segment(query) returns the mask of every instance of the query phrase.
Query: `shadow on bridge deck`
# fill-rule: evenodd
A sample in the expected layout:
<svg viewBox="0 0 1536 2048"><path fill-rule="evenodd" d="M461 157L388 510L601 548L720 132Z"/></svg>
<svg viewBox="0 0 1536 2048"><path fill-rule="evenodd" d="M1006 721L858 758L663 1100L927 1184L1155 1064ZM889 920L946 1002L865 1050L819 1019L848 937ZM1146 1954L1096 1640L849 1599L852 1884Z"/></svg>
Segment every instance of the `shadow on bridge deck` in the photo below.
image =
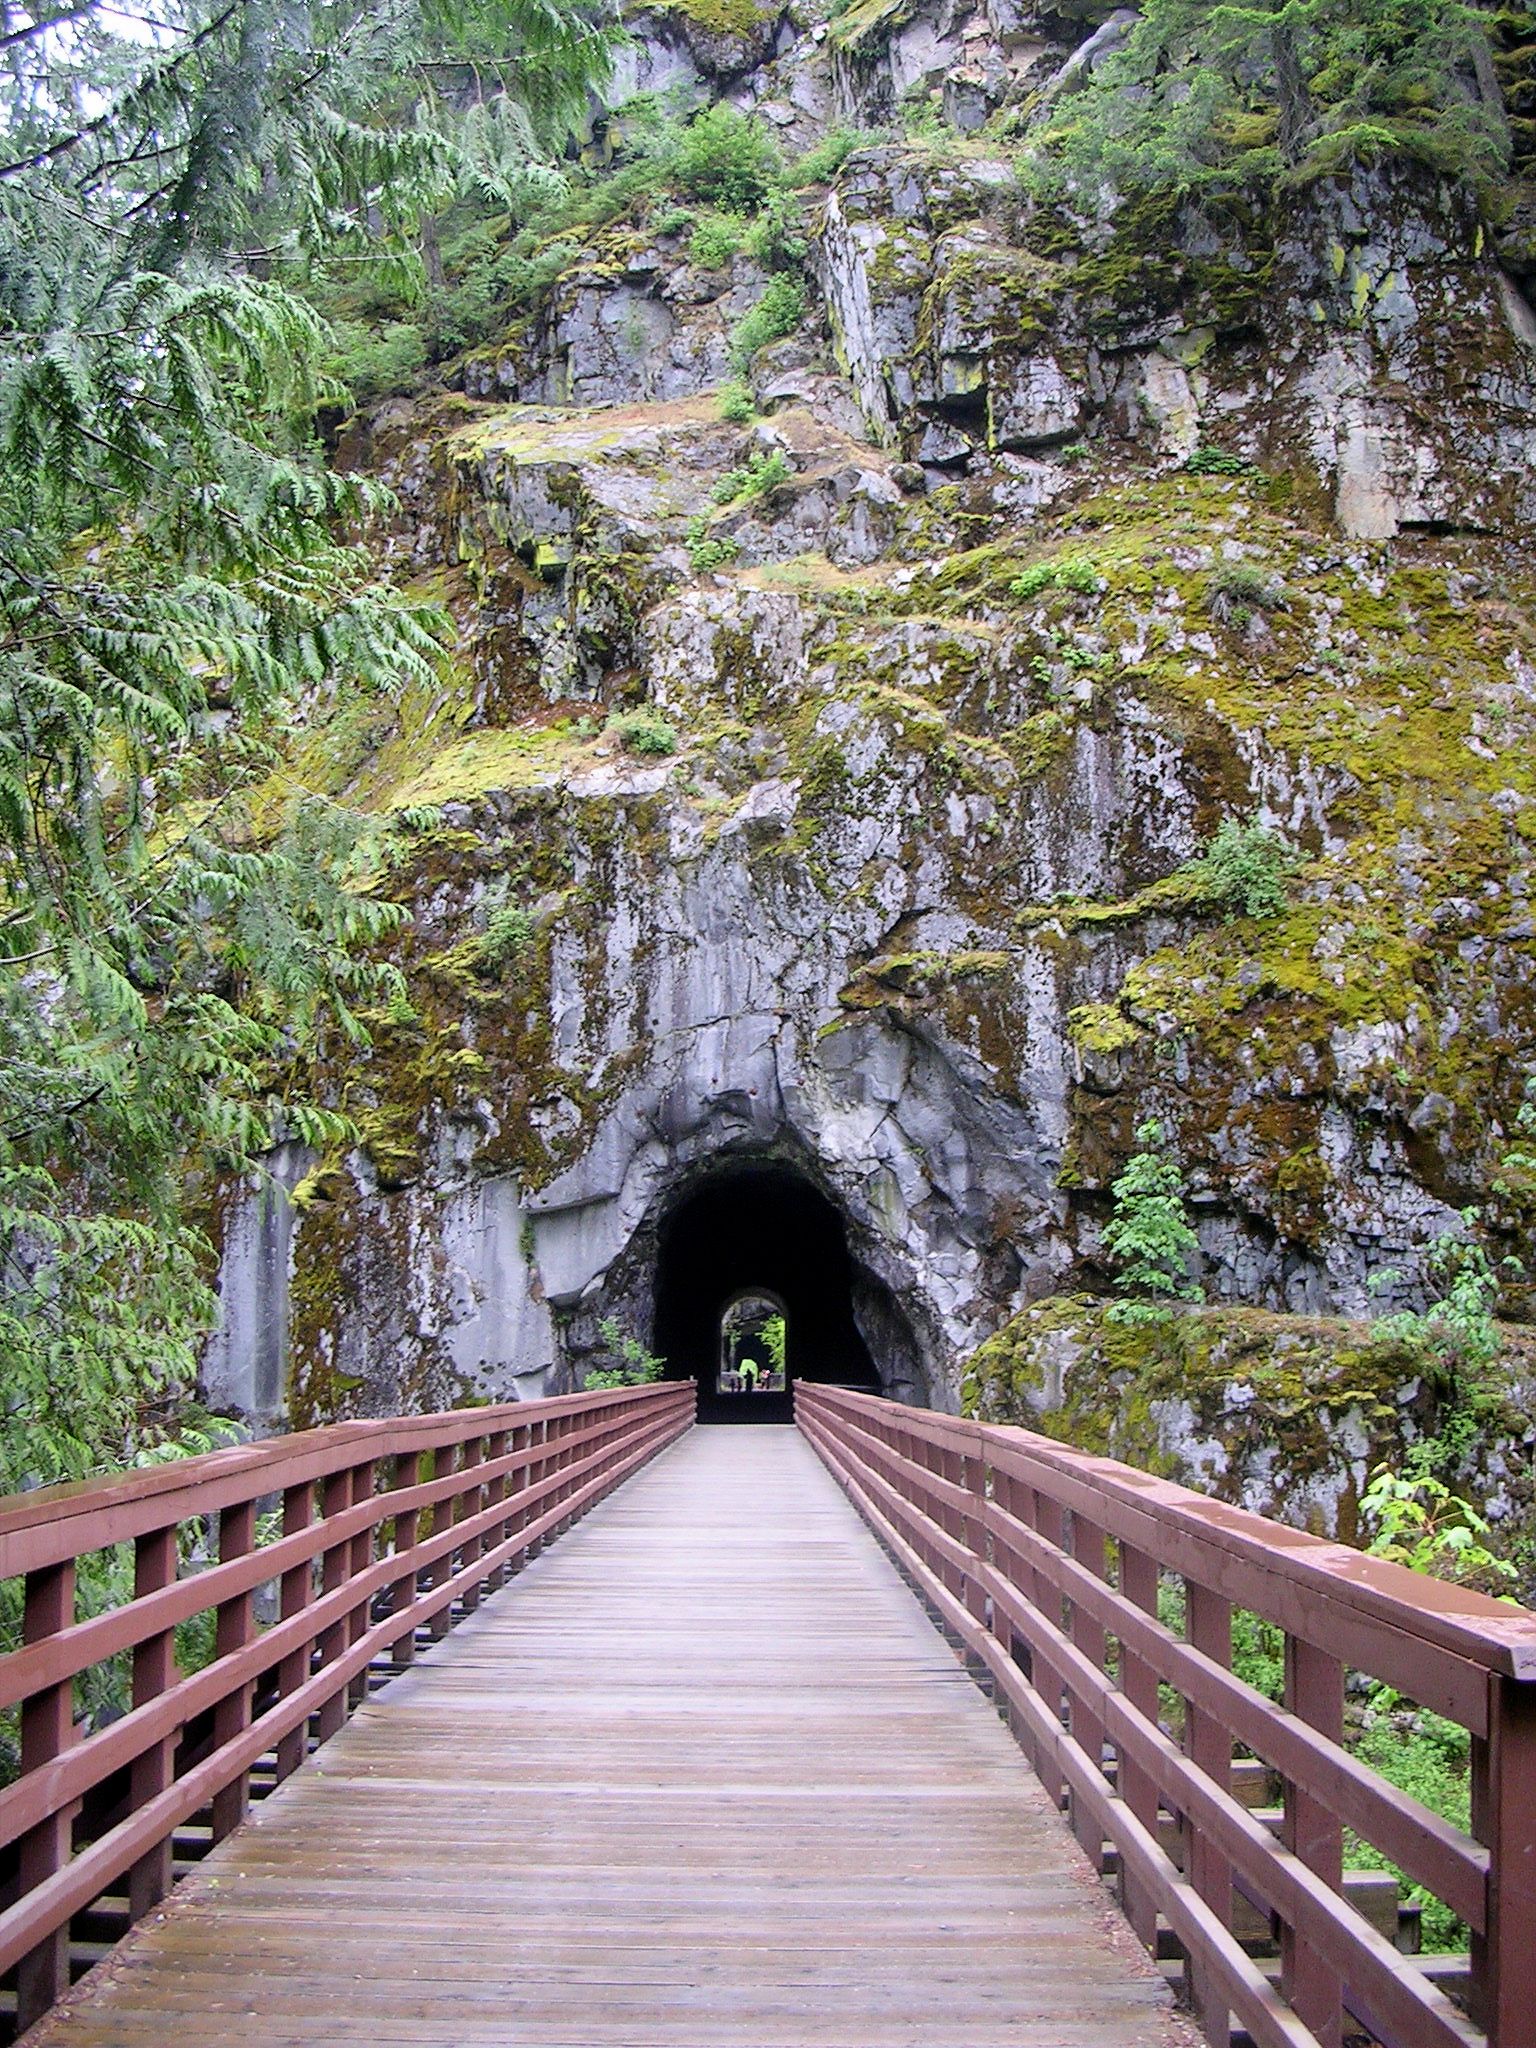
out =
<svg viewBox="0 0 1536 2048"><path fill-rule="evenodd" d="M28 2037L37 2048L222 2048L231 2043L479 2048L1179 2048L1197 2041L1009 1738L798 1433L775 1430L689 1432L405 1676L382 1692Z"/></svg>

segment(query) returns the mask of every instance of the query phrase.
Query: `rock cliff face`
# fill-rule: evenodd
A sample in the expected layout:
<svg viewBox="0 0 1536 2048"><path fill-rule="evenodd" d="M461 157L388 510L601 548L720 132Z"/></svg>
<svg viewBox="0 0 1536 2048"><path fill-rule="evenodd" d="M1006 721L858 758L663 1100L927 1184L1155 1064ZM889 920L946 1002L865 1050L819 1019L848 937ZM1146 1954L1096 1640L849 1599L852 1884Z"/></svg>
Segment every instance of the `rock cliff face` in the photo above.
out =
<svg viewBox="0 0 1536 2048"><path fill-rule="evenodd" d="M608 1315L650 1331L658 1247L677 1202L721 1164L778 1161L831 1198L845 1222L857 1319L887 1387L953 1405L965 1356L1024 1304L1093 1279L1107 1191L1142 1117L1164 1119L1189 1170L1210 1297L1287 1312L1363 1314L1374 1269L1400 1267L1476 1188L1536 1048L1532 850L1536 835L1536 644L1524 531L1536 506L1536 319L1463 201L1421 178L1363 171L1242 217L1141 200L1082 221L1028 199L984 122L1022 92L1065 92L1121 29L1071 8L858 3L829 23L735 7L646 16L625 83L752 108L798 151L836 121L881 122L915 92L936 115L923 140L875 140L812 194L805 320L750 362L754 418L721 417L734 333L770 282L743 253L705 271L663 217L588 232L533 317L458 366L453 389L391 402L347 428L341 456L392 483L401 509L379 544L402 574L444 597L462 629L456 679L433 697L314 705L283 774L409 822L412 848L390 884L414 912L400 955L412 995L320 1083L364 1132L346 1159L290 1161L291 1224L253 1193L225 1204L227 1328L210 1367L212 1392L261 1410L274 1402L278 1343L292 1418L569 1384ZM1192 859L1230 815L1287 835L1299 861L1279 915L1235 918L1204 894Z"/></svg>

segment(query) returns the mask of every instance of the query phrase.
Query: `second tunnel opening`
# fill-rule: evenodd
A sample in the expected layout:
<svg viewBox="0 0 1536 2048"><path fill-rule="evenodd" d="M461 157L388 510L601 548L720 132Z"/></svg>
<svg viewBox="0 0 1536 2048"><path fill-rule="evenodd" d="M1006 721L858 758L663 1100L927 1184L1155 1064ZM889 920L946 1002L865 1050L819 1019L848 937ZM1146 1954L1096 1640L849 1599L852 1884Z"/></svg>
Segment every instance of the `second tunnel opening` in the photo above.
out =
<svg viewBox="0 0 1536 2048"><path fill-rule="evenodd" d="M667 1361L667 1376L698 1381L701 1421L790 1421L795 1379L826 1381L880 1391L881 1378L854 1316L855 1271L842 1214L806 1176L779 1162L722 1166L697 1181L663 1220L658 1247L654 1347Z"/></svg>

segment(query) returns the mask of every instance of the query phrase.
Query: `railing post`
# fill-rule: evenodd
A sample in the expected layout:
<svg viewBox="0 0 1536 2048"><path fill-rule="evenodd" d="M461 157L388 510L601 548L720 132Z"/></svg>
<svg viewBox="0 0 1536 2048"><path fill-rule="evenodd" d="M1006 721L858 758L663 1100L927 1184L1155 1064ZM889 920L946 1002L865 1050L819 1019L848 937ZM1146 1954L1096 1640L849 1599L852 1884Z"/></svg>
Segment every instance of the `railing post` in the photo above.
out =
<svg viewBox="0 0 1536 2048"><path fill-rule="evenodd" d="M226 1657L247 1646L254 1633L252 1596L249 1591L219 1604L215 1615L215 1659ZM219 1559L222 1564L251 1553L255 1538L255 1503L248 1500L223 1509L219 1525ZM246 1816L249 1793L249 1770L244 1770L213 1795L212 1806L212 1839L216 1843L229 1834ZM216 1751L232 1741L250 1724L253 1683L249 1678L217 1704L214 1711L214 1743Z"/></svg>
<svg viewBox="0 0 1536 2048"><path fill-rule="evenodd" d="M1074 1510L1071 1519L1072 1556L1076 1562L1102 1582L1107 1580L1106 1538L1103 1531ZM1104 1742L1103 1718L1086 1701L1071 1697L1071 1733L1096 1768L1102 1769ZM1106 1631L1073 1601L1070 1634L1075 1648L1102 1673L1107 1661ZM1103 1843L1101 1827L1081 1800L1071 1797L1071 1824L1079 1843L1097 1874L1103 1870Z"/></svg>
<svg viewBox="0 0 1536 2048"><path fill-rule="evenodd" d="M24 1701L21 1710L21 1775L41 1768L64 1751L72 1740L72 1683L68 1680L41 1690ZM22 2033L65 1993L69 1982L67 1923L51 1932L19 1961L17 1980L17 2028ZM26 1575L23 1642L32 1644L70 1625L74 1619L75 1563L73 1559ZM70 1855L71 1814L67 1808L54 1813L21 1839L19 1879L21 1892L25 1894L65 1865Z"/></svg>
<svg viewBox="0 0 1536 2048"><path fill-rule="evenodd" d="M1342 1744L1344 1737L1344 1672L1341 1660L1288 1633L1285 1638L1285 1707L1332 1742ZM1342 2035L1342 1985L1339 1975L1286 1923L1281 1923L1282 1991L1324 2048L1338 2048ZM1284 1782L1283 1844L1336 1892L1343 1890L1343 1828L1329 1807L1288 1780Z"/></svg>
<svg viewBox="0 0 1536 2048"><path fill-rule="evenodd" d="M1156 1841L1159 1828L1159 1799L1153 1777L1124 1748L1118 1752L1118 1791L1136 1820ZM1119 1547L1119 1591L1147 1615L1156 1617L1159 1574L1154 1556L1122 1541ZM1122 1641L1120 1649L1120 1684L1131 1706L1154 1728L1158 1723L1159 1691L1156 1668ZM1156 1953L1157 1911L1154 1896L1141 1885L1122 1860L1120 1883L1121 1906L1137 1935L1150 1954Z"/></svg>
<svg viewBox="0 0 1536 2048"><path fill-rule="evenodd" d="M1186 1580L1186 1633L1191 1646L1225 1668L1231 1667L1231 1602L1194 1580ZM1185 1816L1186 1871L1199 1895L1224 1926L1232 1925L1232 1882L1230 1865L1206 1836L1193 1828ZM1186 1700L1185 1748L1195 1765L1225 1792L1231 1785L1232 1743L1228 1730L1219 1721ZM1230 2014L1223 1994L1193 1956L1187 1965L1191 2003L1204 2033L1215 2048L1225 2048L1230 2038Z"/></svg>
<svg viewBox="0 0 1536 2048"><path fill-rule="evenodd" d="M986 1519L988 1477L981 1439L977 1438L972 1452L961 1459L962 1481L976 1503L974 1510L963 1518L962 1524L966 1548L980 1566L989 1562L989 1540ZM969 1612L985 1629L988 1624L988 1601L980 1570L966 1574L966 1604Z"/></svg>
<svg viewBox="0 0 1536 2048"><path fill-rule="evenodd" d="M436 1504L433 1515L432 1534L434 1538L449 1531L457 1518L458 1495L451 1493ZM460 1446L449 1442L437 1450L434 1460L434 1479L453 1477L458 1471ZM429 1567L424 1580L426 1589L436 1589L452 1576L454 1555L450 1549ZM435 1642L446 1638L452 1624L451 1599L429 1618L427 1625L429 1637Z"/></svg>
<svg viewBox="0 0 1536 2048"><path fill-rule="evenodd" d="M377 1523L371 1521L352 1538L348 1566L348 1578L357 1578L366 1572L373 1561ZM374 1501L375 1495L376 1461L369 1459L353 1468L351 1498L353 1507ZM362 1639L369 1625L369 1601L365 1597L349 1613L347 1627L347 1646L351 1647ZM366 1667L350 1680L348 1687L349 1706L356 1706L366 1699L368 1691L368 1671Z"/></svg>
<svg viewBox="0 0 1536 2048"><path fill-rule="evenodd" d="M1060 1505L1034 1485L1025 1493L1029 1512L1023 1517L1043 1541L1059 1551L1064 1547L1063 1515ZM1054 1729L1062 1728L1065 1691L1059 1671L1043 1650L1034 1655L1032 1681ZM1041 1573L1033 1575L1032 1603L1058 1628L1062 1619L1062 1602L1058 1591ZM1042 1757L1038 1772L1053 1806L1060 1811L1066 1804L1066 1784L1053 1758Z"/></svg>
<svg viewBox="0 0 1536 2048"><path fill-rule="evenodd" d="M321 1489L321 1518L325 1523L345 1512L352 1502L353 1473L349 1468L327 1474ZM321 1556L321 1595L340 1590L348 1577L351 1548L349 1539L326 1546ZM322 1702L318 1712L316 1730L319 1741L323 1743L339 1730L346 1718L346 1688L339 1685L336 1691ZM321 1669L341 1659L348 1635L345 1617L324 1627L317 1641L318 1664Z"/></svg>
<svg viewBox="0 0 1536 2048"><path fill-rule="evenodd" d="M486 1441L487 1462L494 1463L506 1456L510 1434L503 1428L491 1434ZM507 1497L507 1475L503 1473L487 1481L486 1498L488 1506L499 1506ZM493 1525L485 1541L484 1549L493 1553L506 1538L509 1522L504 1518ZM506 1578L505 1561L494 1564L487 1575L484 1589L491 1594L501 1588Z"/></svg>
<svg viewBox="0 0 1536 2048"><path fill-rule="evenodd" d="M1490 1850L1487 1937L1471 1941L1473 2012L1487 2031L1488 2048L1536 2048L1536 1996L1533 1992L1532 1960L1536 1955L1536 1684L1493 1675L1490 1679L1489 1738L1472 1743L1472 1831Z"/></svg>
<svg viewBox="0 0 1536 2048"><path fill-rule="evenodd" d="M417 1573L414 1566L392 1582L389 1595L390 1613L396 1616L409 1614L417 1600ZM413 1508L397 1512L394 1522L394 1552L397 1557L406 1556L418 1541L419 1511ZM400 1452L395 1459L392 1484L397 1492L412 1488L419 1482L420 1453ZM393 1641L392 1654L396 1666L404 1667L413 1662L415 1653L414 1621Z"/></svg>
<svg viewBox="0 0 1536 2048"><path fill-rule="evenodd" d="M896 1439L895 1448L953 1485L964 1487L966 1481L963 1454L945 1447L930 1444L921 1438L893 1429L890 1434ZM946 1534L963 1544L967 1541L966 1520L962 1510L930 1497L921 1504ZM967 1573L936 1549L929 1561L953 1596L969 1608Z"/></svg>
<svg viewBox="0 0 1536 2048"><path fill-rule="evenodd" d="M533 1440L531 1425L515 1425L510 1434L510 1448L515 1453L528 1453ZM516 1504L520 1496L525 1495L532 1482L532 1466L531 1461L512 1477L510 1484L512 1501ZM510 1533L520 1533L528 1524L528 1510L525 1502L515 1508L506 1525ZM527 1561L526 1547L514 1554L509 1568L514 1573L521 1570Z"/></svg>
<svg viewBox="0 0 1536 2048"><path fill-rule="evenodd" d="M546 1417L530 1424L528 1436L529 1449L540 1454L531 1458L527 1470L526 1484L530 1487L543 1482L548 1468L548 1461L545 1455L549 1425ZM527 1563L537 1556L542 1546L542 1539L535 1538L523 1551L523 1562ZM528 1526L529 1519L543 1514L549 1503L542 1502L525 1517L523 1527Z"/></svg>
<svg viewBox="0 0 1536 2048"><path fill-rule="evenodd" d="M480 1436L466 1440L462 1450L461 1469L466 1475L467 1489L458 1496L456 1507L456 1519L460 1521L472 1518L478 1511L480 1503L480 1487L467 1483L483 1460L486 1440ZM466 1540L461 1552L461 1561L466 1573L462 1597L465 1614L473 1613L480 1603L481 1584L471 1568L483 1553L484 1545L482 1537L475 1536Z"/></svg>
<svg viewBox="0 0 1536 2048"><path fill-rule="evenodd" d="M562 1479L554 1497L562 1507L567 1503L573 1490L573 1481L567 1476L574 1456L567 1442L573 1427L573 1419L568 1411L556 1418L554 1426L557 1445L555 1468ZM555 1538L566 1533L571 1525L571 1518L564 1514L555 1525L552 1533Z"/></svg>
<svg viewBox="0 0 1536 2048"><path fill-rule="evenodd" d="M282 1574L279 1586L279 1620L293 1619L310 1603L313 1591L313 1559L307 1559ZM285 1489L282 1514L282 1532L285 1537L300 1533L311 1527L314 1504L314 1487L307 1482ZM307 1753L308 1731L307 1720L278 1739L275 1774L279 1782L289 1776L303 1761ZM279 1698L286 1698L301 1689L308 1675L313 1644L306 1644L283 1658L279 1664L278 1683Z"/></svg>
<svg viewBox="0 0 1536 2048"><path fill-rule="evenodd" d="M175 1683L174 1631L163 1629L135 1645L132 1662L131 1697L134 1708L148 1704ZM177 1529L173 1526L141 1535L135 1546L134 1598L141 1598L175 1583L178 1565ZM169 1833L130 1868L128 1888L130 1920L137 1921L164 1898L172 1881L172 1842ZM130 1806L135 1811L171 1785L174 1765L174 1737L164 1737L135 1759L130 1774Z"/></svg>

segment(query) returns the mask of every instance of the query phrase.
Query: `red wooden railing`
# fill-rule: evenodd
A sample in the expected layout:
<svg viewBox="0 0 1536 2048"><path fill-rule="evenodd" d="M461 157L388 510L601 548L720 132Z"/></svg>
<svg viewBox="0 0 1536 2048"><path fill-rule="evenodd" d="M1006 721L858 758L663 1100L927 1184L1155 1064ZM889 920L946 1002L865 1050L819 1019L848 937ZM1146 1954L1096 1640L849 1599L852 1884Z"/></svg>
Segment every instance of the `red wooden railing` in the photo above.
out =
<svg viewBox="0 0 1536 2048"><path fill-rule="evenodd" d="M0 1579L24 1582L24 1646L0 1659L0 1709L19 1709L20 1774L0 1792L0 1972L15 1972L16 2025L24 2030L68 1985L72 1923L96 1937L121 1931L166 1894L185 1824L200 1820L199 1845L226 1835L246 1814L254 1766L275 1783L339 1728L367 1690L371 1667L409 1663L420 1631L437 1638L520 1564L693 1421L695 1386L675 1383L384 1421L348 1423L252 1444L106 1481L0 1499ZM76 1619L77 1561L116 1545L132 1546L132 1597L107 1612ZM76 1722L79 1678L115 1658L130 1662L127 1711L97 1727ZM213 1661L187 1674L176 1666L175 1628L212 1610ZM212 1535L218 1561L189 1572L186 1562Z"/></svg>
<svg viewBox="0 0 1536 2048"><path fill-rule="evenodd" d="M1019 1738L1097 1868L1118 1868L1123 1909L1149 1949L1181 1955L1185 1989L1209 2039L1227 2044L1235 2022L1259 2048L1326 2048L1361 2037L1394 2048L1536 2048L1536 1615L1410 1572L1022 1430L967 1423L872 1397L800 1383L795 1392L798 1424L935 1611L990 1675ZM1464 1833L1363 1765L1344 1740L1351 1673L1367 1674L1470 1732L1472 1833ZM1471 1954L1459 1963L1405 1955L1363 1912L1345 1864L1346 1833L1370 1843L1467 1923ZM1259 1615L1285 1633L1285 1703L1281 1707L1231 1673L1233 1608ZM1277 1788L1279 1811L1253 1810L1238 1793L1255 1771ZM1159 1621L1159 1585L1182 1584L1183 1629Z"/></svg>

